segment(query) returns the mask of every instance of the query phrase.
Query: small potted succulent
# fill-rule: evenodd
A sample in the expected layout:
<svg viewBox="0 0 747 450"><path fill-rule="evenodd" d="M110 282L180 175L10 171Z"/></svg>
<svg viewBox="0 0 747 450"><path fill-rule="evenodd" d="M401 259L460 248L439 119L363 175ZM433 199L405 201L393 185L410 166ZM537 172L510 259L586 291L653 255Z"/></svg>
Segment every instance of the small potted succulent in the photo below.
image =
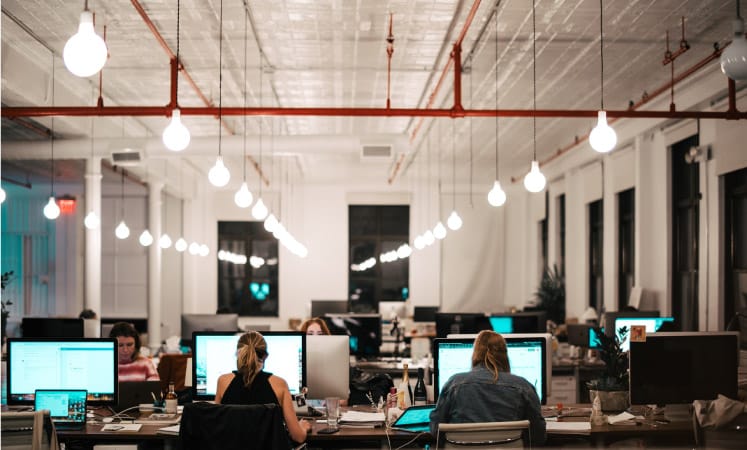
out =
<svg viewBox="0 0 747 450"><path fill-rule="evenodd" d="M601 376L587 383L592 401L599 395L602 411L621 411L629 408L629 386L628 363L628 353L622 350L621 344L625 339L629 331L627 327L622 327L612 336L606 335L599 327L593 328L600 342L599 355L605 365Z"/></svg>

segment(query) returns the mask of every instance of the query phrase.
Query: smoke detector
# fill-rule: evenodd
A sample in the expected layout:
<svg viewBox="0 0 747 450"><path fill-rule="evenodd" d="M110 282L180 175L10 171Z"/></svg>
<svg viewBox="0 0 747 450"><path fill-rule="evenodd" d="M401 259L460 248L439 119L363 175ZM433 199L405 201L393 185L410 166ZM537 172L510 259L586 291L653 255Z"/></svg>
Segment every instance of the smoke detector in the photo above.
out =
<svg viewBox="0 0 747 450"><path fill-rule="evenodd" d="M363 145L361 148L361 160L366 161L388 161L392 159L393 155L393 150L391 145Z"/></svg>

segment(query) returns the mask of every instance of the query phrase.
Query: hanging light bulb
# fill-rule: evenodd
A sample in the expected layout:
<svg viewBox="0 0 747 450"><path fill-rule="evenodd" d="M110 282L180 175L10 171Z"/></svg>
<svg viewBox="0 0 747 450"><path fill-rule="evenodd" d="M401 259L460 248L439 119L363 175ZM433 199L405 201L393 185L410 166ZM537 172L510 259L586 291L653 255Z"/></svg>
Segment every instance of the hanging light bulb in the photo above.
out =
<svg viewBox="0 0 747 450"><path fill-rule="evenodd" d="M204 257L209 255L209 247L205 244L201 244L199 250L199 255Z"/></svg>
<svg viewBox="0 0 747 450"><path fill-rule="evenodd" d="M130 231L124 220L122 220L116 228L115 230L115 234L117 238L121 239L125 239L130 236Z"/></svg>
<svg viewBox="0 0 747 450"><path fill-rule="evenodd" d="M424 239L422 235L418 235L415 239L414 241L414 245L417 250L422 250L425 246L425 244Z"/></svg>
<svg viewBox="0 0 747 450"><path fill-rule="evenodd" d="M230 174L228 170L224 165L222 156L218 156L215 164L210 170L208 175L210 183L217 187L222 187L226 185L230 179Z"/></svg>
<svg viewBox="0 0 747 450"><path fill-rule="evenodd" d="M146 247L151 246L154 240L152 235L147 229L143 231L139 237L139 242L142 246Z"/></svg>
<svg viewBox="0 0 747 450"><path fill-rule="evenodd" d="M5 201L6 197L6 192L0 186L0 203L3 203Z"/></svg>
<svg viewBox="0 0 747 450"><path fill-rule="evenodd" d="M268 209L264 204L261 198L256 202L251 211L252 216L257 220L264 220L268 213Z"/></svg>
<svg viewBox="0 0 747 450"><path fill-rule="evenodd" d="M606 118L606 111L600 110L598 113L598 121L596 126L592 130L589 136L589 143L594 150L600 153L607 153L614 149L617 141L617 137L613 128L608 125Z"/></svg>
<svg viewBox="0 0 747 450"><path fill-rule="evenodd" d="M182 122L180 116L180 109L176 108L172 111L171 120L168 125L163 131L162 138L164 144L170 151L182 151L189 145L191 136L189 131Z"/></svg>
<svg viewBox="0 0 747 450"><path fill-rule="evenodd" d="M277 227L278 227L279 223L277 219L274 215L275 214L269 214L265 220L264 222L264 226L265 230L271 233L274 232Z"/></svg>
<svg viewBox="0 0 747 450"><path fill-rule="evenodd" d="M91 229L97 229L100 225L100 220L96 213L94 211L90 211L86 216L84 220L84 224L86 228Z"/></svg>
<svg viewBox="0 0 747 450"><path fill-rule="evenodd" d="M424 241L425 245L429 246L433 244L435 241L435 237L432 231L430 230L431 229L427 230L423 236Z"/></svg>
<svg viewBox="0 0 747 450"><path fill-rule="evenodd" d="M456 210L453 210L447 220L447 224L450 229L453 230L457 230L461 228L463 224L463 222Z"/></svg>
<svg viewBox="0 0 747 450"><path fill-rule="evenodd" d="M744 21L739 16L733 20L733 26L734 34L732 42L722 53L720 58L721 70L725 75L734 80L747 80L747 41L745 37Z"/></svg>
<svg viewBox="0 0 747 450"><path fill-rule="evenodd" d="M546 178L541 172L539 167L539 163L534 159L531 163L531 169L529 173L525 176L524 181L524 185L526 189L530 192L535 193L542 191L544 189L546 182Z"/></svg>
<svg viewBox="0 0 747 450"><path fill-rule="evenodd" d="M176 242L175 245L175 249L179 252L184 252L188 247L188 245L185 239L180 237Z"/></svg>
<svg viewBox="0 0 747 450"><path fill-rule="evenodd" d="M60 209L56 202L54 197L50 196L48 202L43 209L43 214L44 212L45 217L51 220L54 220L59 217L60 213Z"/></svg>
<svg viewBox="0 0 747 450"><path fill-rule="evenodd" d="M71 37L65 45L63 52L63 59L66 67L73 74L79 77L89 77L99 72L106 63L108 52L106 45L102 38L95 33L93 22L93 15L89 10L84 10L81 14L78 32Z"/></svg>
<svg viewBox="0 0 747 450"><path fill-rule="evenodd" d="M502 188L500 182L496 180L494 183L493 188L489 191L488 196L488 200L491 205L497 207L502 206L506 201L507 197L505 192Z"/></svg>
<svg viewBox="0 0 747 450"><path fill-rule="evenodd" d="M172 241L170 237L167 233L165 233L160 237L159 242L159 246L163 249L167 249L171 247L172 243Z"/></svg>
<svg viewBox="0 0 747 450"><path fill-rule="evenodd" d="M192 242L189 246L188 248L191 255L198 255L200 250L200 246L196 242Z"/></svg>
<svg viewBox="0 0 747 450"><path fill-rule="evenodd" d="M237 206L241 208L248 208L251 204L253 200L253 196L249 190L247 183L244 181L241 186L237 191L234 196L234 200Z"/></svg>
<svg viewBox="0 0 747 450"><path fill-rule="evenodd" d="M444 239L446 236L447 232L446 228L440 220L436 225L433 230L433 236L438 239Z"/></svg>

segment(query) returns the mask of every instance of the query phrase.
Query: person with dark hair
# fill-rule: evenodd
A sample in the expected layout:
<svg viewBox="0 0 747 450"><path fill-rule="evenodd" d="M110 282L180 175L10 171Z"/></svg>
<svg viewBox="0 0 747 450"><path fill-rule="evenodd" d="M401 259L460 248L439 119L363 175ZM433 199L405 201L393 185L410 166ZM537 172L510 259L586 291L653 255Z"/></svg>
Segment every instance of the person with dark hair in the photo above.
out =
<svg viewBox="0 0 747 450"><path fill-rule="evenodd" d="M511 374L506 341L499 333L485 330L479 333L474 342L471 371L454 375L445 384L439 396L436 408L430 413L431 433L437 435L440 423L473 423L530 420L529 435L523 438L533 446L543 444L546 439L546 423L542 416L539 398L534 387L524 378Z"/></svg>
<svg viewBox="0 0 747 450"><path fill-rule="evenodd" d="M332 335L326 323L323 319L318 317L316 317L305 320L298 330L308 335Z"/></svg>
<svg viewBox="0 0 747 450"><path fill-rule="evenodd" d="M215 400L215 404L276 404L281 407L288 431L291 439L299 444L305 442L307 433L311 430L311 424L305 420L297 420L293 403L287 383L284 379L263 371L265 361L268 355L266 341L260 333L255 331L248 331L240 337L237 346L237 370L231 373L221 375L218 379Z"/></svg>
<svg viewBox="0 0 747 450"><path fill-rule="evenodd" d="M108 337L113 337L117 338L118 344L118 377L119 381L142 381L159 380L159 375L152 361L149 359L140 355L141 343L139 334L132 324L125 322L117 322L113 326Z"/></svg>
<svg viewBox="0 0 747 450"><path fill-rule="evenodd" d="M81 319L95 319L97 318L97 314L91 309L85 309L80 312L79 317Z"/></svg>

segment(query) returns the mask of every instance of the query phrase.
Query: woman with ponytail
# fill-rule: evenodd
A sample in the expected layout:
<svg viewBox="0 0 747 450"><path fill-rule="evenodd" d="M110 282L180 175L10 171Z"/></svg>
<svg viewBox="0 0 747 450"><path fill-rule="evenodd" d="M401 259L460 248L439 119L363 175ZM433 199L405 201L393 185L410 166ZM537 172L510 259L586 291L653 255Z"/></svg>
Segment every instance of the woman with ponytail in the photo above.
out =
<svg viewBox="0 0 747 450"><path fill-rule="evenodd" d="M237 346L237 370L231 373L222 375L218 378L215 404L276 404L281 407L288 431L292 440L298 443L304 442L311 427L310 422L303 420L297 420L287 382L279 377L263 371L264 362L268 355L266 342L263 336L255 331L249 331L240 337Z"/></svg>
<svg viewBox="0 0 747 450"><path fill-rule="evenodd" d="M454 375L447 381L439 395L437 405L430 415L431 425L431 433L435 436L438 431L439 423L468 423L514 421L526 419L530 421L529 436L524 436L525 440L533 445L542 445L546 439L546 423L541 414L539 398L533 386L524 378L511 374L506 342L500 334L486 330L480 332L474 342L471 371Z"/></svg>

